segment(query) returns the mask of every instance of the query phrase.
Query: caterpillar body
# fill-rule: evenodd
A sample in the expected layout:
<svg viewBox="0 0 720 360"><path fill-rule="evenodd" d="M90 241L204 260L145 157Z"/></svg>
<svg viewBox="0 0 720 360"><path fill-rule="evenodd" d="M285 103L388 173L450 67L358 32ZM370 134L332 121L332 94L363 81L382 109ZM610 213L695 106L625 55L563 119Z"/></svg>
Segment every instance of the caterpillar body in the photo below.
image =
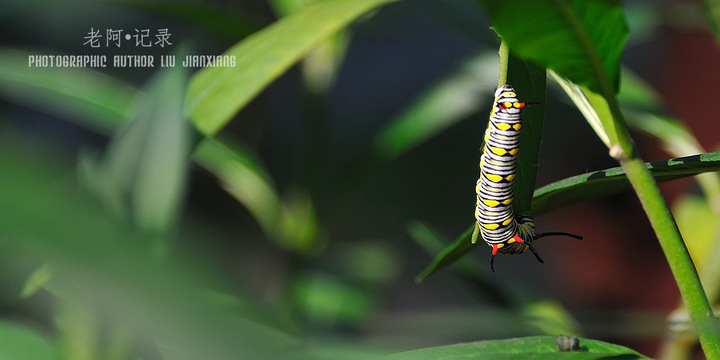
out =
<svg viewBox="0 0 720 360"><path fill-rule="evenodd" d="M476 184L476 204L475 217L483 239L492 249L490 268L494 273L494 260L497 253L508 254L520 254L530 249L540 263L544 263L533 246L533 241L543 236L562 235L582 239L582 237L568 233L558 232L535 234L535 225L531 217L523 215L515 215L512 205L514 198L513 186L516 175L520 133L522 126L520 111L527 104L518 100L515 90L508 84L496 89L494 102L484 138L484 144L480 161L480 176Z"/></svg>

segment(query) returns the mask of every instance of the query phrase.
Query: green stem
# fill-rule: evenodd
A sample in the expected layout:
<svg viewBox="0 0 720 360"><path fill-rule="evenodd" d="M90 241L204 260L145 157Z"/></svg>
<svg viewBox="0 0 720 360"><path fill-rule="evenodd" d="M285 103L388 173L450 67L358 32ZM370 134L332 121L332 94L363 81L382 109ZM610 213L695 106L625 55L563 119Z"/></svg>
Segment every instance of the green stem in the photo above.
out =
<svg viewBox="0 0 720 360"><path fill-rule="evenodd" d="M670 212L653 178L640 159L635 158L621 162L635 190L657 236L661 246L668 260L669 265L678 285L684 303L694 324L699 339L707 359L720 359L720 329L717 324L711 308L689 254Z"/></svg>
<svg viewBox="0 0 720 360"><path fill-rule="evenodd" d="M498 83L498 87L508 84L507 83L509 63L509 48L504 40L502 40L498 52L500 60L499 69Z"/></svg>
<svg viewBox="0 0 720 360"><path fill-rule="evenodd" d="M618 159L637 195L649 219L667 259L680 291L684 303L690 316L707 359L720 359L720 331L694 265L676 224L652 176L635 149L614 96L610 96L608 104L612 114L611 125L603 121L605 129L613 129L615 134L609 138L617 139L617 143L613 143L610 149L611 155Z"/></svg>

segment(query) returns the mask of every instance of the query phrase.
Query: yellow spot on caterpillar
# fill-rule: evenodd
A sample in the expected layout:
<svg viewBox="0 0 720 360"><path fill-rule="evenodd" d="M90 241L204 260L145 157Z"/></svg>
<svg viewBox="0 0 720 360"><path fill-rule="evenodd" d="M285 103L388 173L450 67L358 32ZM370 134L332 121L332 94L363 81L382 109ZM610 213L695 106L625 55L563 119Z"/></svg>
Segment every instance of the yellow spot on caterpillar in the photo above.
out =
<svg viewBox="0 0 720 360"><path fill-rule="evenodd" d="M517 174L511 174L507 176L506 179L508 181L513 181L515 179L516 175Z"/></svg>
<svg viewBox="0 0 720 360"><path fill-rule="evenodd" d="M497 128L501 130L506 131L510 129L511 127L511 125L510 124L506 124L502 123L503 124L496 124Z"/></svg>
<svg viewBox="0 0 720 360"><path fill-rule="evenodd" d="M488 175L485 176L491 181L496 183L502 181L503 179L503 177L499 175L486 174Z"/></svg>
<svg viewBox="0 0 720 360"><path fill-rule="evenodd" d="M513 201L514 198L510 198L505 200L502 202L504 205L510 205Z"/></svg>
<svg viewBox="0 0 720 360"><path fill-rule="evenodd" d="M481 189L481 183L478 182L476 186L476 194L479 193L480 193Z"/></svg>
<svg viewBox="0 0 720 360"><path fill-rule="evenodd" d="M516 156L519 150L519 148L515 148L510 150L509 149L508 153L514 156L515 154Z"/></svg>
<svg viewBox="0 0 720 360"><path fill-rule="evenodd" d="M505 226L509 225L514 219L515 218L511 217L509 218L504 221L503 221L502 225Z"/></svg>
<svg viewBox="0 0 720 360"><path fill-rule="evenodd" d="M500 249L504 247L506 245L502 243L501 243L496 245L497 249Z"/></svg>
<svg viewBox="0 0 720 360"><path fill-rule="evenodd" d="M506 150L502 149L503 148L493 147L489 147L489 148L494 154L499 155L501 156L506 154Z"/></svg>
<svg viewBox="0 0 720 360"><path fill-rule="evenodd" d="M494 230L498 228L500 226L497 224L483 224L482 226L487 229L492 230Z"/></svg>
<svg viewBox="0 0 720 360"><path fill-rule="evenodd" d="M509 238L511 239L507 240L507 244L511 244L515 242L516 240L513 238Z"/></svg>
<svg viewBox="0 0 720 360"><path fill-rule="evenodd" d="M482 200L484 204L491 207L495 207L499 205L499 202L494 200L490 200L484 199L486 200Z"/></svg>
<svg viewBox="0 0 720 360"><path fill-rule="evenodd" d="M513 129L517 131L521 130L522 126L522 125L518 123L518 124L513 125Z"/></svg>

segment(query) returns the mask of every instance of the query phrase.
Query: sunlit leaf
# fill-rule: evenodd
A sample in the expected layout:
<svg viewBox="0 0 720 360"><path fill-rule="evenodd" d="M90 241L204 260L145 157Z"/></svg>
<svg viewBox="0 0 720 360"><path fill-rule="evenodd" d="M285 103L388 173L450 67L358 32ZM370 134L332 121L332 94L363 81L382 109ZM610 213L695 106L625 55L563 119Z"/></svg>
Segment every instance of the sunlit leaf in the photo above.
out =
<svg viewBox="0 0 720 360"><path fill-rule="evenodd" d="M609 110L607 103L593 97L593 93L586 93L583 88L561 77L554 72L550 71L552 77L562 88L585 118L587 122L595 132L599 138L607 147L611 147L609 135L602 125L600 112L605 116L609 116Z"/></svg>
<svg viewBox="0 0 720 360"><path fill-rule="evenodd" d="M186 99L186 110L198 129L206 135L212 135L221 129L232 117L238 111L257 95L262 90L308 52L351 22L368 11L391 0L332 0L317 3L280 20L246 38L228 50L222 55L235 56L237 62L234 67L216 67L203 69L192 78Z"/></svg>
<svg viewBox="0 0 720 360"><path fill-rule="evenodd" d="M325 92L333 82L335 78L348 44L347 30L341 30L330 37L308 53L302 62L302 73L307 87L309 91L320 94ZM284 17L299 11L307 7L318 2L318 0L271 0L270 3L279 17Z"/></svg>

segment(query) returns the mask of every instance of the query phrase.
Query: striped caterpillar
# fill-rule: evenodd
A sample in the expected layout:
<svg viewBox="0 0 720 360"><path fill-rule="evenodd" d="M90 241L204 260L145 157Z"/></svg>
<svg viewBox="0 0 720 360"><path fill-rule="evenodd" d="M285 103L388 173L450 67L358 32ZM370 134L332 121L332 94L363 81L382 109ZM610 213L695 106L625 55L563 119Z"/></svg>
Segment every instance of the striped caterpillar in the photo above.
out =
<svg viewBox="0 0 720 360"><path fill-rule="evenodd" d="M526 104L518 100L515 90L508 84L496 89L494 103L485 134L480 166L480 176L476 184L477 199L475 217L484 241L493 248L489 267L494 273L494 260L497 253L508 254L520 254L530 249L540 263L544 263L532 244L537 239L544 236L561 235L582 239L580 236L562 232L554 232L535 234L535 226L531 217L523 215L515 216L512 204L514 197L513 186L517 168L517 156L519 149L519 138L522 125L520 113Z"/></svg>

